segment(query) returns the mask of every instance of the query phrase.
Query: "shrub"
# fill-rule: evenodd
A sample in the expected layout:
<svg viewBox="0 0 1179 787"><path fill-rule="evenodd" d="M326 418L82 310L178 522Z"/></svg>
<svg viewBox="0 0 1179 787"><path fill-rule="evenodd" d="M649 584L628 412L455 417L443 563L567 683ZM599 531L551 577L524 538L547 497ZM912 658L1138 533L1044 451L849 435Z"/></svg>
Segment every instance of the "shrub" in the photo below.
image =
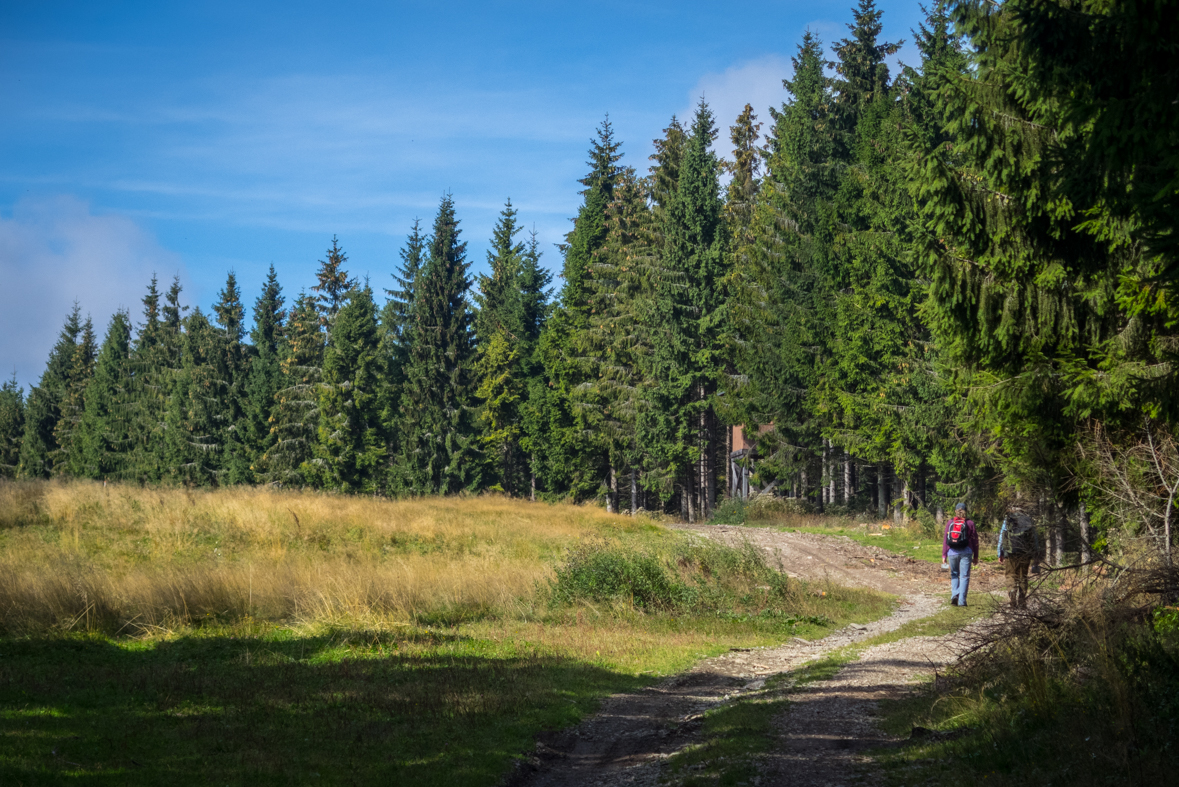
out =
<svg viewBox="0 0 1179 787"><path fill-rule="evenodd" d="M628 600L633 606L648 610L670 610L682 605L687 589L656 556L642 551L634 552L601 543L584 544L572 552L566 562L557 569L556 576L551 583L551 599L554 604L560 605L583 601L611 602Z"/></svg>
<svg viewBox="0 0 1179 787"><path fill-rule="evenodd" d="M740 525L745 523L747 516L747 501L741 498L725 498L714 512L708 524L721 525Z"/></svg>
<svg viewBox="0 0 1179 787"><path fill-rule="evenodd" d="M761 553L751 544L735 548L697 539L682 538L674 540L663 553L634 549L622 544L600 542L586 543L571 552L549 584L550 604L555 607L583 602L622 604L644 611L686 614L717 614L721 611L759 612L784 600L788 592L788 581L785 575L767 565Z"/></svg>

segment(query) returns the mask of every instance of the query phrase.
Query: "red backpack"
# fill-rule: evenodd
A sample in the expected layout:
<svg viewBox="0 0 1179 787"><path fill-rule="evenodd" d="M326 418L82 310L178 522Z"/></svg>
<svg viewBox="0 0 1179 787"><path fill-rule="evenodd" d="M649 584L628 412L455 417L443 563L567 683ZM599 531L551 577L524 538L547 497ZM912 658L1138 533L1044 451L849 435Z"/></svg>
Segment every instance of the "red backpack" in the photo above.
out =
<svg viewBox="0 0 1179 787"><path fill-rule="evenodd" d="M969 545L968 530L966 520L962 517L955 516L950 522L947 532L947 542L950 548L961 548Z"/></svg>

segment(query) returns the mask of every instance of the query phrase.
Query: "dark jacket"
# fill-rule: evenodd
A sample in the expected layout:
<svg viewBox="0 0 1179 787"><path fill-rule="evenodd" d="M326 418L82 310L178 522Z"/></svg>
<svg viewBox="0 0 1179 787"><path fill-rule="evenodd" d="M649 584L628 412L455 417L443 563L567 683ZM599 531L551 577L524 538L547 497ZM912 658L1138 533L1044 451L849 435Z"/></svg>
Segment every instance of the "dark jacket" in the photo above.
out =
<svg viewBox="0 0 1179 787"><path fill-rule="evenodd" d="M1001 560L1016 554L1013 548L1013 526L1009 526L1009 520L1014 515L1010 515L1004 519L997 544L997 554ZM1031 551L1025 554L1036 561L1042 558L1041 546L1036 528L1029 522L1027 529L1031 536L1030 543Z"/></svg>
<svg viewBox="0 0 1179 787"><path fill-rule="evenodd" d="M980 556L977 532L974 524L972 520L966 520L966 526L968 539L968 543L973 553L973 557L972 562L977 564ZM948 540L950 527L953 521L953 516L947 520L944 531L942 559L944 563L948 558L948 552L950 548Z"/></svg>

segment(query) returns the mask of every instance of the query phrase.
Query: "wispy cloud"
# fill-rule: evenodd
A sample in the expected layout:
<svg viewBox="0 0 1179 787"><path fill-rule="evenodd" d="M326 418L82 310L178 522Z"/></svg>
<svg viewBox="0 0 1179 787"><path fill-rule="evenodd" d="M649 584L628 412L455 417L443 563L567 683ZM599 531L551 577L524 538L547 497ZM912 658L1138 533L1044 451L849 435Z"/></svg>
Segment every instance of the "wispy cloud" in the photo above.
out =
<svg viewBox="0 0 1179 787"><path fill-rule="evenodd" d="M689 97L690 103L681 118L688 123L701 96L707 101L716 119L716 124L720 133L714 148L720 154L728 156L732 148L729 138L729 128L743 111L746 104L751 104L762 125L762 136L769 130L769 107L778 108L787 97L782 82L792 74L792 65L789 59L778 55L769 55L761 58L733 65L721 72L705 74L698 80Z"/></svg>
<svg viewBox="0 0 1179 787"><path fill-rule="evenodd" d="M100 338L110 317L118 308L132 308L138 318L138 297L154 271L164 282L176 273L187 276L179 256L161 247L152 235L126 216L93 214L88 204L69 195L49 198L20 200L9 217L0 216L0 310L0 334L5 337L0 369L5 377L15 369L19 381L26 386L36 382L65 317L76 300L93 319Z"/></svg>

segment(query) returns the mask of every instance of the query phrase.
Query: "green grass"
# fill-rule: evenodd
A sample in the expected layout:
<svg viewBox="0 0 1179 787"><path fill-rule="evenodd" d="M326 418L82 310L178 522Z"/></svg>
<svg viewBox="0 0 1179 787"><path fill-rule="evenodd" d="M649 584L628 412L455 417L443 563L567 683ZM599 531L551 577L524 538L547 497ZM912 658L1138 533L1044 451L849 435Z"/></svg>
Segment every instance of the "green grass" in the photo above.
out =
<svg viewBox="0 0 1179 787"><path fill-rule="evenodd" d="M483 785L497 783L543 731L565 728L591 712L605 695L638 688L731 648L774 645L791 636L816 638L850 622L866 622L888 614L895 600L869 591L787 581L750 549L734 550L646 523L581 507L532 505L497 499L389 501L244 490L198 493L78 484L0 488L0 494L32 496L35 512L0 529L0 620L0 784L326 784Z"/></svg>
<svg viewBox="0 0 1179 787"><path fill-rule="evenodd" d="M659 616L610 617L590 624L587 609L579 626L571 609L564 620L487 622L437 629L301 631L257 622L142 639L79 634L0 639L0 784L57 784L67 778L95 784L369 784L492 785L533 742L538 732L566 727L591 712L604 695L634 690L731 647L774 644L784 636L766 625L711 617L696 620ZM801 635L821 636L829 626L793 627ZM844 622L832 605L831 626Z"/></svg>

